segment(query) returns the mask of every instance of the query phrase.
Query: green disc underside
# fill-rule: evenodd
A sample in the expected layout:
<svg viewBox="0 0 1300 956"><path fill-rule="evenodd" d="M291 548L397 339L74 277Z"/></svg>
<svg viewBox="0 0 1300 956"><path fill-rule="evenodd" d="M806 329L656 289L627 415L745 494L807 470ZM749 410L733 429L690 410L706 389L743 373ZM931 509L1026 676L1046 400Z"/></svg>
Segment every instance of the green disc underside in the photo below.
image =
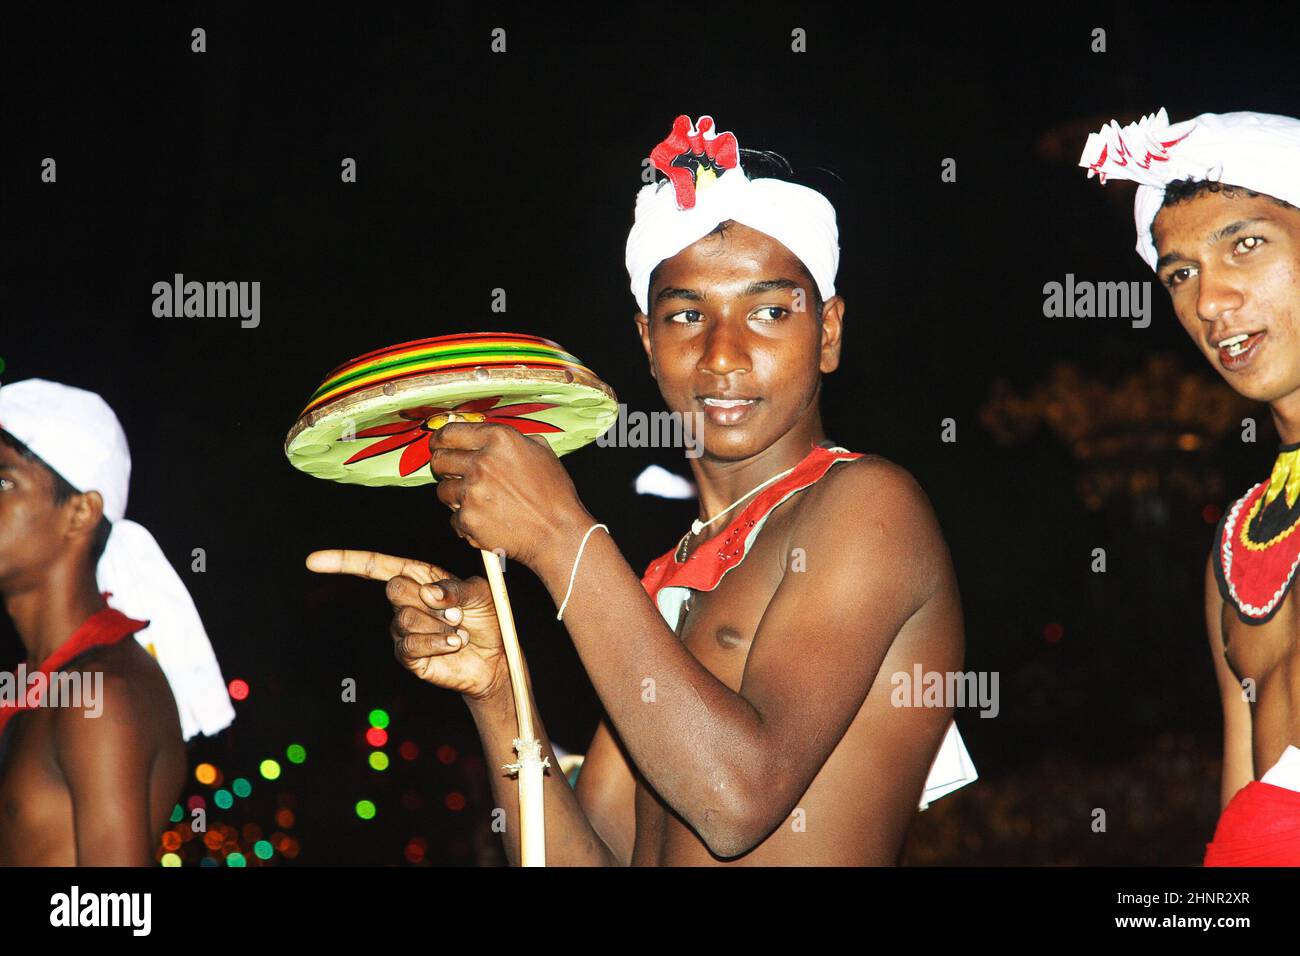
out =
<svg viewBox="0 0 1300 956"><path fill-rule="evenodd" d="M508 373L490 380L447 381L443 376L392 384L325 405L301 418L286 438L285 453L295 468L320 478L368 486L416 486L434 483L425 452L432 425L441 412L463 410L467 402L490 422L496 416L501 424L545 437L558 457L594 441L618 419L617 401L609 391L576 381L514 381ZM536 410L517 408L535 403L553 406Z"/></svg>

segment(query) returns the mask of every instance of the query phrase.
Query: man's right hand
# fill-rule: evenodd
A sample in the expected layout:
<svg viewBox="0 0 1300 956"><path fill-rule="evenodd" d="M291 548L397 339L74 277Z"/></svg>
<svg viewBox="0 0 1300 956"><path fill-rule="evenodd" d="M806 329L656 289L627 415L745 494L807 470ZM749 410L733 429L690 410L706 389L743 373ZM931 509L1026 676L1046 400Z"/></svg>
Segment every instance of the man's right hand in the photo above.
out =
<svg viewBox="0 0 1300 956"><path fill-rule="evenodd" d="M484 577L457 578L434 564L367 551L333 549L311 552L305 566L317 573L342 573L387 583L386 593L395 611L390 629L396 658L415 675L437 686L453 690L472 700L486 700L511 689L508 668L489 582Z"/></svg>

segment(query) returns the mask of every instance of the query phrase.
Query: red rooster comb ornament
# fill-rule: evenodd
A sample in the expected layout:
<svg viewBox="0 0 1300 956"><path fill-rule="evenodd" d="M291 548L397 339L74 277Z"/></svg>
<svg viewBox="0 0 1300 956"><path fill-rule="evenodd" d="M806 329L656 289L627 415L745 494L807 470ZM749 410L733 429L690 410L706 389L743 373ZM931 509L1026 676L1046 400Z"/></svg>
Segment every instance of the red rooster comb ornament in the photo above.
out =
<svg viewBox="0 0 1300 956"><path fill-rule="evenodd" d="M739 168L738 142L732 132L716 132L713 117L703 114L694 125L689 116L684 114L675 119L671 133L652 150L650 157L654 166L666 175L674 188L678 209L685 210L695 207L697 191L708 187L727 171Z"/></svg>

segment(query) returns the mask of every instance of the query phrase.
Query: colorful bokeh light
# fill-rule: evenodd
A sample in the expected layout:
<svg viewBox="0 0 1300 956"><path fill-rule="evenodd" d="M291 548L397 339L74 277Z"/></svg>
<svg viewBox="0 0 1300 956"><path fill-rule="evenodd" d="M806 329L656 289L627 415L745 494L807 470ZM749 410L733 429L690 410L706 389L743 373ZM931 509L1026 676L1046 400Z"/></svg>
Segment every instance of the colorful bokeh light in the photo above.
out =
<svg viewBox="0 0 1300 956"><path fill-rule="evenodd" d="M424 860L427 850L427 841L421 837L413 837L407 844L404 850L404 855L408 862L418 864Z"/></svg>

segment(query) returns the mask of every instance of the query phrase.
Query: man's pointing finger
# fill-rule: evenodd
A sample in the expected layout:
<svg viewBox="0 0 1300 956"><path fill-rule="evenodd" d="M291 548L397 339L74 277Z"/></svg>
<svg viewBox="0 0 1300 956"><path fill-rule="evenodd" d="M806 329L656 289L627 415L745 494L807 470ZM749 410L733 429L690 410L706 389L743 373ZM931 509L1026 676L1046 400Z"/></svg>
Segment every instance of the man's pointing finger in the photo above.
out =
<svg viewBox="0 0 1300 956"><path fill-rule="evenodd" d="M343 549L328 549L312 552L306 559L306 568L318 573L341 573L378 581L388 581L395 577L406 576L422 584L450 576L442 568L422 562L388 555L371 551Z"/></svg>

